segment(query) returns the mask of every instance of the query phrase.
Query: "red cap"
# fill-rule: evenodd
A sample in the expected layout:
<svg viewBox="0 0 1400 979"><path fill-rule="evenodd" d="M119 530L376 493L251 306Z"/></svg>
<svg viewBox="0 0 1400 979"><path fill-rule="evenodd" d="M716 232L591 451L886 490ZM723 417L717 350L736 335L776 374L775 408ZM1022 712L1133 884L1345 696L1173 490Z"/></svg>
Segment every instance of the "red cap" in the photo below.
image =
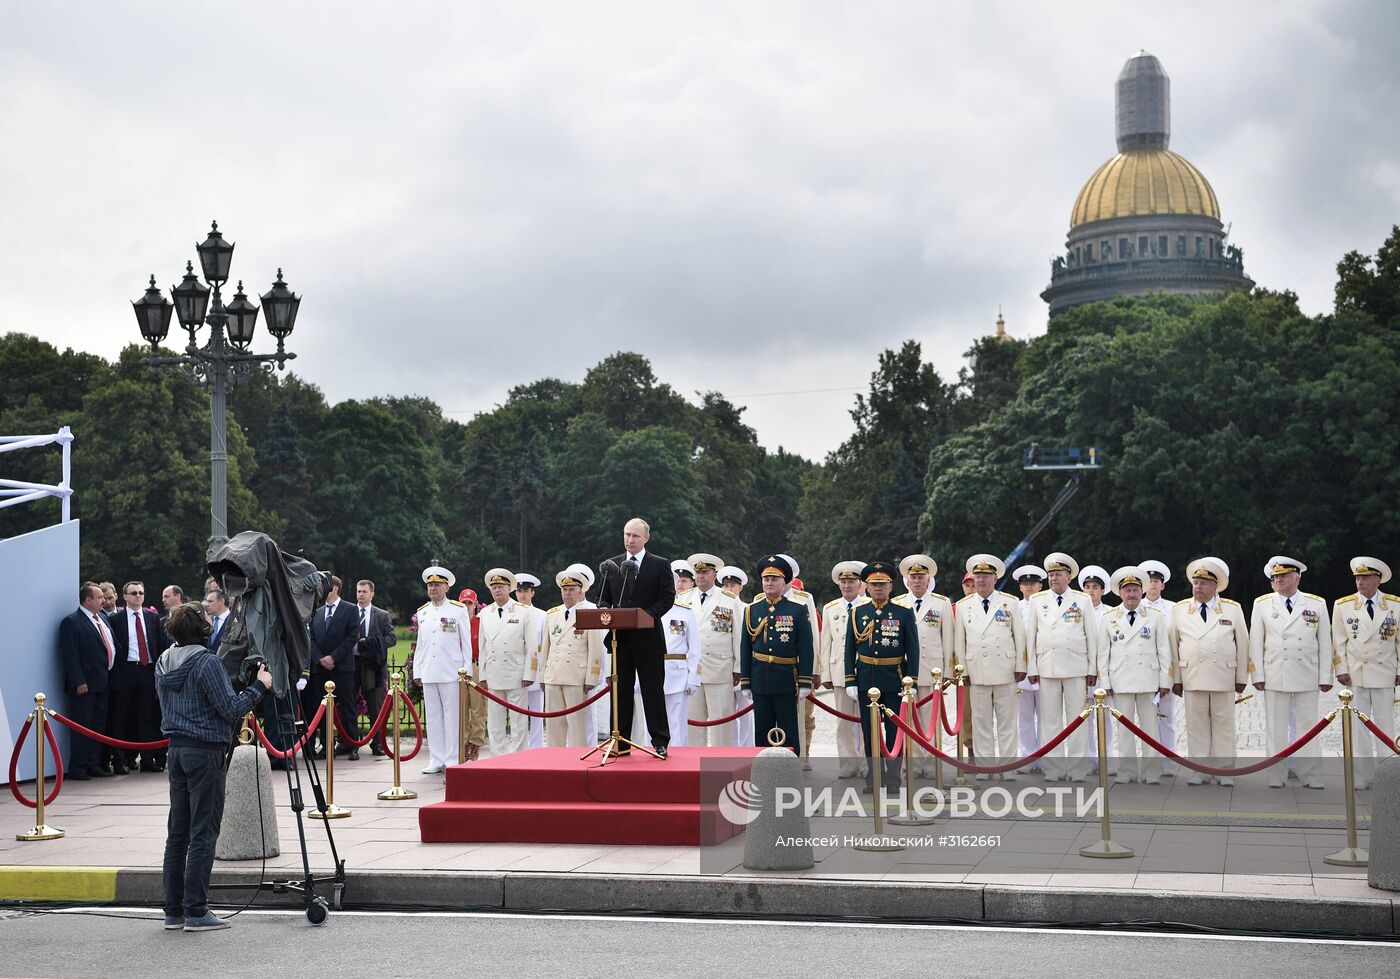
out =
<svg viewBox="0 0 1400 979"><path fill-rule="evenodd" d="M477 594L472 588L464 588L459 594L459 602L467 602L478 603L478 598Z"/></svg>
<svg viewBox="0 0 1400 979"><path fill-rule="evenodd" d="M973 574L970 571L963 576L962 581L964 583L974 580Z"/></svg>
<svg viewBox="0 0 1400 979"><path fill-rule="evenodd" d="M791 582L791 588L802 590L804 586L803 585L802 579L794 577Z"/></svg>

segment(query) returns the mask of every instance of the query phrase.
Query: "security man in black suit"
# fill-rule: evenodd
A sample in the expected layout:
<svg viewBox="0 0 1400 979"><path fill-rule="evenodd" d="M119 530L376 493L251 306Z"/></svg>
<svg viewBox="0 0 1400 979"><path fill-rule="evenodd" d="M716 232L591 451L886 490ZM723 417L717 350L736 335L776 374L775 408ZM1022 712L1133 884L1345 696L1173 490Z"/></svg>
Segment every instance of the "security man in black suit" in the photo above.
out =
<svg viewBox="0 0 1400 979"><path fill-rule="evenodd" d="M68 697L68 710L73 720L100 733L105 730L108 701L109 663L116 649L102 612L102 590L96 585L88 581L79 588L80 607L60 621L58 642L64 689ZM101 771L99 767L99 743L74 733L71 738L69 759L65 767L66 777L77 780L87 780L96 775L109 775L111 771Z"/></svg>
<svg viewBox="0 0 1400 979"><path fill-rule="evenodd" d="M872 774L875 752L870 737L868 689L875 687L880 691L880 704L898 714L904 676L918 679L919 654L917 624L913 610L888 601L893 583L898 576L898 568L889 562L876 561L867 564L862 573L870 603L853 607L847 623L845 663L847 693L861 705L861 727ZM882 783L891 793L900 787L898 759L888 759L884 763ZM887 718L883 723L886 746L892 748L897 737L897 727ZM867 792L873 785L867 775Z"/></svg>
<svg viewBox="0 0 1400 979"><path fill-rule="evenodd" d="M146 742L162 739L160 706L155 685L155 667L159 656L170 644L159 615L144 607L145 591L142 581L128 581L122 586L122 603L108 618L115 645L115 657L109 677L109 703L106 735L124 740ZM124 774L137 766L137 752L105 747L103 754L115 774ZM166 748L140 752L140 771L153 772L165 770Z"/></svg>
<svg viewBox="0 0 1400 979"><path fill-rule="evenodd" d="M755 746L770 746L769 733L775 729L781 733L780 745L800 753L797 701L810 696L813 682L813 634L807 606L783 596L793 576L791 564L780 555L770 555L759 562L757 571L764 593L745 608L740 648L740 687L753 693Z"/></svg>
<svg viewBox="0 0 1400 979"><path fill-rule="evenodd" d="M341 598L341 579L333 575L324 606L315 610L310 623L312 646L310 657L309 681L302 693L302 707L304 716L309 723L325 693L324 685L327 680L335 683L336 706L341 728L358 737L354 700L355 694L355 653L358 641L358 616L355 606ZM358 760L358 750L349 748L348 760ZM314 757L322 757L326 746L321 744Z"/></svg>
<svg viewBox="0 0 1400 979"><path fill-rule="evenodd" d="M666 642L661 620L675 603L675 586L669 563L665 558L647 552L646 545L650 537L649 524L640 518L632 518L624 527L624 553L611 560L623 570L621 574L609 571L600 591L598 606L604 608L642 608L656 621L652 629L618 630L616 634L618 687L611 693L613 697L623 694L618 704L619 730L624 734L632 730L634 705L633 688L639 685L645 717L653 748L662 759L666 758L670 737L664 691ZM628 747L623 744L617 754L628 754ZM611 636L604 639L610 648Z"/></svg>

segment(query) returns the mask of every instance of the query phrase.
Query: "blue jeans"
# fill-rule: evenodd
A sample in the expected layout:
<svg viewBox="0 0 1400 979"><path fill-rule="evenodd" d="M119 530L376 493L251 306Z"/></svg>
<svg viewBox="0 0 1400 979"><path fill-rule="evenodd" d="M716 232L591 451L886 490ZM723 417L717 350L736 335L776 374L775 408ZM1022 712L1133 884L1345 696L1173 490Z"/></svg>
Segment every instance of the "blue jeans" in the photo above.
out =
<svg viewBox="0 0 1400 979"><path fill-rule="evenodd" d="M202 917L208 913L207 896L225 799L225 751L221 749L173 745L168 752L167 769L170 791L170 809L163 869L164 889L164 908L166 916Z"/></svg>

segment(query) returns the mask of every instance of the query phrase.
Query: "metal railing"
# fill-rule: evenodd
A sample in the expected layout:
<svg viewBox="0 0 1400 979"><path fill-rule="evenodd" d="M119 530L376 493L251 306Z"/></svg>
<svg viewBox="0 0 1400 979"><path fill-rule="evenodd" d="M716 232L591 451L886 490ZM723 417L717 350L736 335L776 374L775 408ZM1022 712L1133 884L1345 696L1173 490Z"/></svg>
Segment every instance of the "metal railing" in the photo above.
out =
<svg viewBox="0 0 1400 979"><path fill-rule="evenodd" d="M29 448L35 448L57 443L62 447L62 479L57 485L5 479L0 479L0 509L49 497L56 497L61 501L62 523L71 520L71 444L74 439L69 428L65 426L55 434L30 436L0 436L0 453Z"/></svg>

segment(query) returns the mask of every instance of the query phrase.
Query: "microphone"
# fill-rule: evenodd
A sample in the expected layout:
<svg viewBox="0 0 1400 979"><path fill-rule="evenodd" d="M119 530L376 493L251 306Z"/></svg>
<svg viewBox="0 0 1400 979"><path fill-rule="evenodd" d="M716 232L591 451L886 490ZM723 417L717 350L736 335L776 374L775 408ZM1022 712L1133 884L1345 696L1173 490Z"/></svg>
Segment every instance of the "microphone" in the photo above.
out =
<svg viewBox="0 0 1400 979"><path fill-rule="evenodd" d="M600 602L604 599L610 574L623 574L622 569L618 564L615 559L605 559L599 566L599 571L601 580L598 595Z"/></svg>
<svg viewBox="0 0 1400 979"><path fill-rule="evenodd" d="M621 569L623 576L620 601L625 603L627 586L628 582L634 578L639 572L639 568L638 563L634 560L625 560Z"/></svg>

